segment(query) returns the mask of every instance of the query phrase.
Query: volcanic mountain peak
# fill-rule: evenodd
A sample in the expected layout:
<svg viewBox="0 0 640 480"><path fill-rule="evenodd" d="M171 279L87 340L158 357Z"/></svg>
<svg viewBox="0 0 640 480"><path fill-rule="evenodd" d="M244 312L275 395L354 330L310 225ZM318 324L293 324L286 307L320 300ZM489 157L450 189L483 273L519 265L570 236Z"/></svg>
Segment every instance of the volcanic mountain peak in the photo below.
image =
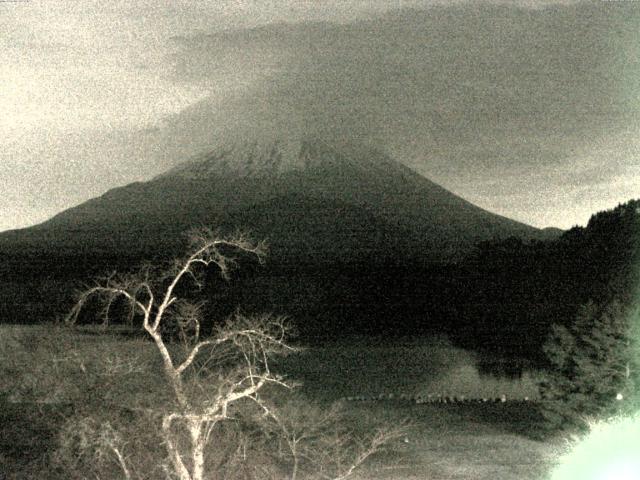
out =
<svg viewBox="0 0 640 480"><path fill-rule="evenodd" d="M486 211L468 202L400 163L378 148L347 141L306 138L301 140L281 139L231 143L187 161L153 180L120 187L57 215L39 226L9 235L0 236L0 246L3 241L15 244L30 238L35 242L78 247L129 251L135 245L144 250L153 245L163 249L183 232L195 226L208 225L249 230L260 238L273 238L274 250L281 252L283 258L296 258L306 251L310 258L334 250L327 258L357 257L370 244L382 255L401 250L406 257L447 261L468 252L477 241L517 236L526 239L548 237L535 228Z"/></svg>
<svg viewBox="0 0 640 480"><path fill-rule="evenodd" d="M278 139L243 141L227 144L194 157L163 174L159 178L174 177L193 180L213 177L244 178L254 178L276 176L287 172L323 169L333 170L348 167L370 171L376 170L382 173L393 167L397 169L401 166L381 151L354 142L336 141L331 142L315 138L293 139Z"/></svg>
<svg viewBox="0 0 640 480"><path fill-rule="evenodd" d="M279 141L267 142L252 141L248 142L228 144L198 155L165 173L160 177L178 177L186 179L196 179L217 176L238 178L271 175L293 168L297 155L295 151L295 145Z"/></svg>

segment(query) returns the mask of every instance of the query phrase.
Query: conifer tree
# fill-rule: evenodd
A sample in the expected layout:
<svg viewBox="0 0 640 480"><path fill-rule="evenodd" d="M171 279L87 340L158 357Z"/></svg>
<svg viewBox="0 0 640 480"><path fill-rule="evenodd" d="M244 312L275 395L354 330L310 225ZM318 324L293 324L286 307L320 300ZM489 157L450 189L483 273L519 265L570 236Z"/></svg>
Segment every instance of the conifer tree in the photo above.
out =
<svg viewBox="0 0 640 480"><path fill-rule="evenodd" d="M615 300L604 306L600 306L591 301L582 306L574 322L569 326L555 325L543 349L550 365L540 386L545 403L544 414L551 426L585 426L588 419L597 416L606 416L630 410L637 404L639 380L638 327L640 316L637 308L626 307L620 302Z"/></svg>

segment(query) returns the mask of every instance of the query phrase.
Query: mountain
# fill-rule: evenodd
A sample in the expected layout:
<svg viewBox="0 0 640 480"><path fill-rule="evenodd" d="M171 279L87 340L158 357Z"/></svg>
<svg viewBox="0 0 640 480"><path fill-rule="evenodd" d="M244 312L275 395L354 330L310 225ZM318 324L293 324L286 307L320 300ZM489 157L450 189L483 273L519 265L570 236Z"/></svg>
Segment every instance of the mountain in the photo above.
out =
<svg viewBox="0 0 640 480"><path fill-rule="evenodd" d="M464 200L396 161L379 149L350 142L331 142L314 139L297 140L264 140L223 146L192 159L147 182L139 182L111 190L103 195L61 213L46 222L30 228L0 234L0 247L17 244L68 250L126 252L174 248L181 241L181 233L195 225L249 230L255 237L269 239L274 260L315 262L356 261L374 258L394 261L417 258L427 261L449 261L467 252L479 241L517 236L526 240L547 238L549 233L486 211Z"/></svg>
<svg viewBox="0 0 640 480"><path fill-rule="evenodd" d="M404 166L379 149L349 142L308 139L298 140L263 140L224 145L187 161L149 181L116 188L33 227L0 233L0 322L28 323L51 320L68 312L78 285L108 271L125 271L145 260L156 262L184 253L184 232L195 226L207 226L225 231L243 228L256 239L266 239L269 245L268 265L262 269L244 265L229 283L214 283L206 295L210 318L221 319L238 307L250 312L273 312L294 318L297 331L306 339L348 334L378 333L417 334L455 324L455 304L461 300L457 293L469 280L463 268L451 262L470 252L478 241L520 237L523 241L547 237L548 233L486 211L459 197Z"/></svg>

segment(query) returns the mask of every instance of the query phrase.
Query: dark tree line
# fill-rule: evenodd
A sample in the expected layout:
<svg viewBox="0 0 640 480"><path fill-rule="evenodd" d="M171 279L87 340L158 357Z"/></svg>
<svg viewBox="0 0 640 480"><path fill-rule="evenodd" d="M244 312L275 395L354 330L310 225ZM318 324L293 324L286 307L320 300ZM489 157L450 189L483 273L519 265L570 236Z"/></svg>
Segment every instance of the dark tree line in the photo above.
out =
<svg viewBox="0 0 640 480"><path fill-rule="evenodd" d="M291 316L301 340L313 341L351 334L355 335L412 336L445 333L460 345L506 355L525 357L543 364L547 360L542 348L554 325L571 326L582 306L590 302L603 307L615 299L626 306L634 299L638 275L639 201L633 201L593 216L586 227L574 227L556 240L527 242L515 238L479 244L472 254L456 264L427 263L395 251L373 256L366 261L354 257L354 261L291 262L273 255L265 266L243 265L226 285L218 285L219 280L209 278L211 314L223 319L240 307L251 314L266 311ZM20 251L3 253L2 318L30 322L49 320L57 314L68 311L74 286L85 279L114 270L125 271L144 261L155 263L163 254L170 259L176 252L149 250L126 255L116 252L32 252L27 259Z"/></svg>
<svg viewBox="0 0 640 480"><path fill-rule="evenodd" d="M576 227L564 233L558 240L526 243L514 238L502 241L481 243L462 267L469 281L464 284L459 314L461 341L477 339L481 345L531 357L544 362L542 347L551 331L551 325L572 325L583 306L589 302L604 308L615 300L627 308L637 297L640 243L640 201L632 201L607 211L593 215L586 227Z"/></svg>

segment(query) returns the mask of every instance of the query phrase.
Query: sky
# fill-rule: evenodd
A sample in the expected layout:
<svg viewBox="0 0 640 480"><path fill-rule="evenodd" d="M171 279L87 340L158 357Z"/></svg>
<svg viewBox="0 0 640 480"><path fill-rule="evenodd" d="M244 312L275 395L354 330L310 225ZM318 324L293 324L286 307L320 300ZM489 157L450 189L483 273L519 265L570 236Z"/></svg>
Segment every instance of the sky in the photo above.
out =
<svg viewBox="0 0 640 480"><path fill-rule="evenodd" d="M119 185L148 179L230 137L260 135L276 136L319 132L344 135L380 145L404 163L462 197L486 209L538 227L584 225L591 214L640 195L640 4L630 1L374 1L112 0L31 0L12 2L0 0L0 190L0 230L30 226Z"/></svg>

